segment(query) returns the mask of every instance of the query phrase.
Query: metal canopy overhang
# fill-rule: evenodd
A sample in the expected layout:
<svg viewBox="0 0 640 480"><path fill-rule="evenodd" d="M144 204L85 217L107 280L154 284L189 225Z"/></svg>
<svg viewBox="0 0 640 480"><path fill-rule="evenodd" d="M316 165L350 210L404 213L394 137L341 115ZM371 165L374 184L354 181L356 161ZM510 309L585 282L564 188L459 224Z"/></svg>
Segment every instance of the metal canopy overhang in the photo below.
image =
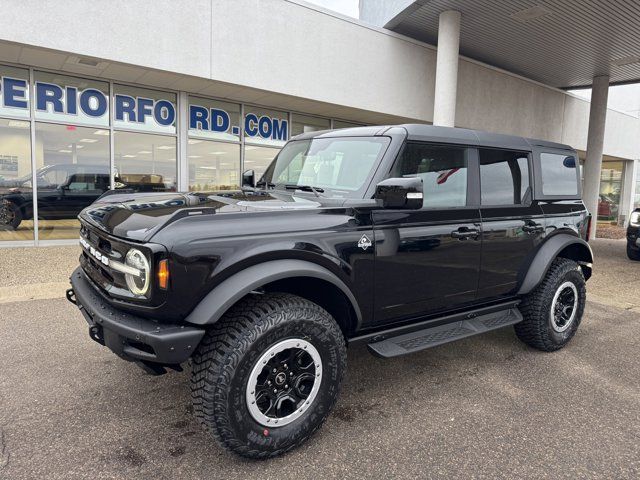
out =
<svg viewBox="0 0 640 480"><path fill-rule="evenodd" d="M384 3L386 11L374 20L385 28L430 44L437 45L438 15L445 10L458 10L462 15L460 45L460 54L554 87L573 88L590 86L595 75L609 75L611 84L640 83L640 0L617 0L613 1L585 0L409 0Z"/></svg>

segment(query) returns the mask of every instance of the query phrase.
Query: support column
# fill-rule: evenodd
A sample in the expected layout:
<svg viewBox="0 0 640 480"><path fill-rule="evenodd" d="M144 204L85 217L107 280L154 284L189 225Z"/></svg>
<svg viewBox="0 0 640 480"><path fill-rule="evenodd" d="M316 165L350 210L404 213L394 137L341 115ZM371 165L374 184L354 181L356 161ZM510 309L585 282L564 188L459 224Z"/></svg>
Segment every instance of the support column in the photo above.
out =
<svg viewBox="0 0 640 480"><path fill-rule="evenodd" d="M621 192L618 223L626 228L628 226L630 214L633 211L636 181L638 166L638 159L624 162L623 182Z"/></svg>
<svg viewBox="0 0 640 480"><path fill-rule="evenodd" d="M604 138L606 119L609 79L609 75L602 75L593 78L588 130L587 151L584 167L584 179L583 200L592 217L590 237L595 239L598 208L598 199L600 187L600 181Z"/></svg>
<svg viewBox="0 0 640 480"><path fill-rule="evenodd" d="M434 125L453 127L455 122L459 49L461 13L456 11L443 11L439 17L439 22L435 87L433 122Z"/></svg>

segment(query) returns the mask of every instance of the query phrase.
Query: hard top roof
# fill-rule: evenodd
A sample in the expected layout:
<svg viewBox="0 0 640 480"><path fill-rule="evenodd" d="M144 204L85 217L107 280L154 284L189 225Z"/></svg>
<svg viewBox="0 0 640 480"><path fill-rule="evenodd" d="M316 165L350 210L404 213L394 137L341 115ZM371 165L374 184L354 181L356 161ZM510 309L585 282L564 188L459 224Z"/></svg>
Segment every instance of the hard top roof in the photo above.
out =
<svg viewBox="0 0 640 480"><path fill-rule="evenodd" d="M345 137L352 136L376 136L394 133L394 129L404 129L408 140L422 141L426 142L460 144L478 146L485 146L521 150L529 150L535 146L565 150L574 150L569 145L542 140L510 135L499 134L469 129L437 126L422 124L403 124L396 125L356 127L334 130L327 130L305 133L292 137L292 140L301 140L311 138Z"/></svg>

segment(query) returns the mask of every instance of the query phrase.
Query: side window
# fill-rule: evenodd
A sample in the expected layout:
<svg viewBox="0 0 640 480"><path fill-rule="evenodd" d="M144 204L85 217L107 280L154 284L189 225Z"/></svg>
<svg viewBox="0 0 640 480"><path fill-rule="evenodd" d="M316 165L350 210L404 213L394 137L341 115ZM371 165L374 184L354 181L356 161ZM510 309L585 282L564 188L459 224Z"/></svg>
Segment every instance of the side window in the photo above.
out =
<svg viewBox="0 0 640 480"><path fill-rule="evenodd" d="M529 178L528 153L482 148L479 151L480 164L481 198L481 205L515 205L526 204L532 198Z"/></svg>
<svg viewBox="0 0 640 480"><path fill-rule="evenodd" d="M576 170L577 166L576 158L571 155L566 155L547 153L541 153L540 158L540 164L542 183L542 191L543 195L578 195L578 178Z"/></svg>
<svg viewBox="0 0 640 480"><path fill-rule="evenodd" d="M443 146L414 143L408 143L405 147L403 153L396 163L391 173L391 177L409 177L416 176L422 178L424 191L423 208L440 208L466 206L467 197L468 149L461 147Z"/></svg>

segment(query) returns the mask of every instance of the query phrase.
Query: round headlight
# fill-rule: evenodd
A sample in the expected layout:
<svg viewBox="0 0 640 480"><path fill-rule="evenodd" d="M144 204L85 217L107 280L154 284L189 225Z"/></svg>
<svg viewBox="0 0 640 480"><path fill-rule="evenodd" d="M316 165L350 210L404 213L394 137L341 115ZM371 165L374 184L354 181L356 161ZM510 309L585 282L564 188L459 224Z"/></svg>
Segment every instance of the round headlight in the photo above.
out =
<svg viewBox="0 0 640 480"><path fill-rule="evenodd" d="M125 264L130 267L137 269L139 271L139 275L128 273L125 274L126 284L131 292L136 295L145 295L149 289L150 283L150 268L149 263L145 255L140 251L136 249L130 249L126 255L125 260Z"/></svg>

